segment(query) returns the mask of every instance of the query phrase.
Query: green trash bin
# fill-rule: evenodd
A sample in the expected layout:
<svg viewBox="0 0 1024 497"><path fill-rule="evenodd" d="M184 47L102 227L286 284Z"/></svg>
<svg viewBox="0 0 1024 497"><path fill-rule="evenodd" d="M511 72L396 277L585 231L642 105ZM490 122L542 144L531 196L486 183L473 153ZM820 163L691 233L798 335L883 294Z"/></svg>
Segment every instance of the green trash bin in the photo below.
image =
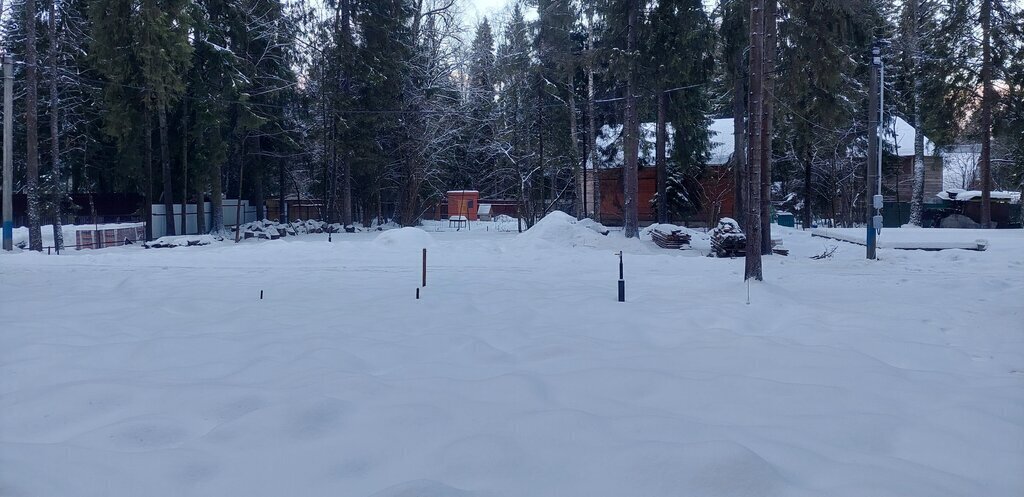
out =
<svg viewBox="0 0 1024 497"><path fill-rule="evenodd" d="M794 214L787 212L779 211L776 217L776 221L779 226L790 227L792 228L795 227L795 218Z"/></svg>

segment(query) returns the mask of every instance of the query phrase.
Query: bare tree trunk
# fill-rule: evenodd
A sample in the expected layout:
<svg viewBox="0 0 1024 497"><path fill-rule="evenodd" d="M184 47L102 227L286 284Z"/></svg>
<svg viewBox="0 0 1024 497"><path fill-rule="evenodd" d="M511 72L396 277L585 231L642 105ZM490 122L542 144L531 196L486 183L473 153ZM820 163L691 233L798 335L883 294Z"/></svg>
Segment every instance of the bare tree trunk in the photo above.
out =
<svg viewBox="0 0 1024 497"><path fill-rule="evenodd" d="M995 97L992 79L993 65L991 53L991 20L992 0L982 0L980 18L982 33L982 59L981 77L983 88L981 107L981 116L982 138L980 161L980 168L982 191L980 219L983 228L989 228L991 224L991 190L992 186L991 167L992 117L992 109Z"/></svg>
<svg viewBox="0 0 1024 497"><path fill-rule="evenodd" d="M145 217L146 215L147 240L152 240L153 236L152 223L153 214L152 207L154 199L153 179L153 156L151 104L152 98L147 92L148 97L143 115L144 123L143 129L144 137L144 161L146 188L146 202Z"/></svg>
<svg viewBox="0 0 1024 497"><path fill-rule="evenodd" d="M353 223L352 202L352 171L351 156L348 152L347 146L342 156L342 172L343 176L342 193L342 224L347 231ZM343 42L351 46L352 43L350 26L351 0L341 0L341 26ZM342 87L346 97L350 94L350 74L343 74L343 82Z"/></svg>
<svg viewBox="0 0 1024 497"><path fill-rule="evenodd" d="M42 251L41 224L41 202L39 188L38 114L38 74L36 44L36 0L25 0L25 19L27 35L25 48L26 106L26 145L27 150L26 165L28 206L29 246L30 250Z"/></svg>
<svg viewBox="0 0 1024 497"><path fill-rule="evenodd" d="M667 126L666 121L667 93L661 90L657 97L657 118L656 141L656 165L657 187L657 217L659 223L668 223L667 174L667 160L666 156L667 140Z"/></svg>
<svg viewBox="0 0 1024 497"><path fill-rule="evenodd" d="M257 134L254 138L255 146L254 160L253 161L254 169L252 173L254 177L254 202L256 211L255 215L257 222L266 219L264 187L263 153L261 137Z"/></svg>
<svg viewBox="0 0 1024 497"><path fill-rule="evenodd" d="M161 164L163 180L163 195L164 199L166 235L172 236L175 235L175 226L173 212L173 192L169 154L168 134L166 114L166 103L161 100L158 104L158 119L160 139L160 144Z"/></svg>
<svg viewBox="0 0 1024 497"><path fill-rule="evenodd" d="M774 81L774 70L777 41L777 0L765 0L764 21L765 32L763 41L764 45L762 72L763 76L762 98L761 157L760 207L761 239L761 255L772 255L771 240L771 215L770 211L772 178L772 145Z"/></svg>
<svg viewBox="0 0 1024 497"><path fill-rule="evenodd" d="M181 206L182 215L180 227L180 233L183 235L187 234L187 216L188 194L188 160L187 156L188 148L188 112L187 99L182 99L182 109L181 130L182 140L181 159L183 176L182 193L183 191Z"/></svg>
<svg viewBox="0 0 1024 497"><path fill-rule="evenodd" d="M590 166L592 170L593 184L592 190L593 204L593 216L595 220L600 221L600 184L598 172L598 149L596 143L595 88L594 78L593 45L594 31L593 27L594 21L594 2L591 2L588 12L588 24L587 49L588 53L587 68L587 101L588 135L587 140L590 156Z"/></svg>
<svg viewBox="0 0 1024 497"><path fill-rule="evenodd" d="M909 224L921 227L923 215L924 181L925 168L922 121L920 103L922 96L922 84L920 70L919 14L920 0L904 0L909 2L910 9L911 23L907 50L909 51L912 62L911 76L913 89L912 97L912 117L915 130L913 170L913 182L910 211Z"/></svg>
<svg viewBox="0 0 1024 497"><path fill-rule="evenodd" d="M581 181L581 156L579 148L577 118L577 112L575 100L575 72L570 70L568 84L568 99L567 97L570 124L569 129L573 168L573 177L575 198L574 213L578 219L584 217L584 208L585 200L583 197L583 190L580 185Z"/></svg>
<svg viewBox="0 0 1024 497"><path fill-rule="evenodd" d="M222 162L214 162L213 169L210 174L211 190L211 221L210 232L216 234L221 234L224 230L223 203Z"/></svg>
<svg viewBox="0 0 1024 497"><path fill-rule="evenodd" d="M748 199L745 257L745 280L753 279L762 281L761 240L761 221L760 217L761 203L760 197L761 183L762 142L763 84L764 80L763 63L764 41L764 0L751 0L750 35L750 91L748 121L750 125L748 178L750 195Z"/></svg>
<svg viewBox="0 0 1024 497"><path fill-rule="evenodd" d="M283 223L290 222L286 213L286 180L285 175L284 160L280 158L277 159L278 171L279 203L278 214L278 221Z"/></svg>
<svg viewBox="0 0 1024 497"><path fill-rule="evenodd" d="M57 75L58 64L57 57L56 13L55 0L50 0L49 7L48 35L49 39L49 56L51 75L49 84L50 96L49 112L51 141L52 176L54 184L54 194L53 205L54 221L52 226L55 250L58 254L65 249L62 228L63 203L66 195L62 172L62 167L60 155L59 102Z"/></svg>
<svg viewBox="0 0 1024 497"><path fill-rule="evenodd" d="M806 146L803 159L804 165L804 193L803 220L803 229L810 229L812 226L812 201L813 197L812 184L812 155L809 146Z"/></svg>
<svg viewBox="0 0 1024 497"><path fill-rule="evenodd" d="M638 186L638 132L637 113L635 93L635 56L634 51L636 47L637 0L628 0L627 51L629 59L627 73L627 78L624 127L625 125L624 146L625 159L624 164L624 210L623 214L625 237L634 239L639 233L638 208L637 204Z"/></svg>
<svg viewBox="0 0 1024 497"><path fill-rule="evenodd" d="M239 172L238 185L238 192L236 197L235 234L235 242L238 243L241 237L241 227L243 223L243 213L241 209L242 196L244 180L244 160L243 155L245 150L244 135L241 133L236 133L236 139L238 142L234 156L234 160L236 160Z"/></svg>
<svg viewBox="0 0 1024 497"><path fill-rule="evenodd" d="M203 185L197 181L197 185L195 199L197 207L197 234L202 234L206 232L205 213L205 199Z"/></svg>
<svg viewBox="0 0 1024 497"><path fill-rule="evenodd" d="M732 159L733 163L735 180L735 202L733 215L741 226L745 225L744 218L746 211L746 190L747 186L746 175L747 162L746 157L746 143L745 139L746 129L744 117L746 110L745 102L746 98L745 78L737 76L733 84L733 114L734 150ZM743 51L737 51L734 62L737 75L743 75Z"/></svg>

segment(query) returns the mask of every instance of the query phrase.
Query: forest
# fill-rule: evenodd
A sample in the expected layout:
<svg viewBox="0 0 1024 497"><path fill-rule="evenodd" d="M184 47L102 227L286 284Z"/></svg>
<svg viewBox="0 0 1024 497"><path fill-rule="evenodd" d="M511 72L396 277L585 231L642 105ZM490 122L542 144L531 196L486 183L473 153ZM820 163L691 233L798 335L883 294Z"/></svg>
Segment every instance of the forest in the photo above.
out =
<svg viewBox="0 0 1024 497"><path fill-rule="evenodd" d="M620 126L624 167L626 235L636 235L636 169L657 168L657 213L660 222L700 209L699 179L708 173L711 150L708 127L712 119L732 119L735 151L728 163L739 210L747 202L789 202L806 226L823 217L836 218L836 205L845 205L844 222L863 222L871 48L879 45L885 66L883 119L901 118L918 129L911 222L921 224L924 135L940 150L980 143L980 162L970 181L983 190L1021 190L1024 164L1024 11L1014 0L722 0L535 0L514 2L496 15L470 17L460 0L2 0L2 49L13 61L14 108L14 190L27 195L31 249L41 250L40 225L70 220L77 209L68 196L83 193L132 193L171 212L173 204L210 202L213 216L209 227L199 215L199 232L224 232L221 204L228 198L250 199L261 219L268 198L320 199L322 220L347 226L389 222L412 226L450 190L479 189L481 197L514 200L525 227L556 208L581 218L597 216L596 195L586 196L588 180L604 163L597 141L604 126ZM641 159L640 123L656 123L654 164ZM758 135L758 168L750 169L750 138ZM754 51L752 32L763 38ZM754 114L750 95L759 95Z"/></svg>

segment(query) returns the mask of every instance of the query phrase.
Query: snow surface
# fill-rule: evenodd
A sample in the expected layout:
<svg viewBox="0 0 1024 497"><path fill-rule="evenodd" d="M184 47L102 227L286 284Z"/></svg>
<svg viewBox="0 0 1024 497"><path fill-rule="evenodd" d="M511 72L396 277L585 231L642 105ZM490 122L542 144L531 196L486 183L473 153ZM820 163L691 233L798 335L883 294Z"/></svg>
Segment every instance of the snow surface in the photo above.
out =
<svg viewBox="0 0 1024 497"><path fill-rule="evenodd" d="M1024 305L1024 230L943 230L942 236L991 240L989 251L904 252L880 248L878 261L865 261L863 247L809 236L805 231L774 227L791 255L766 257L764 283L742 284L743 260L700 257L698 251L660 250L648 241L626 240L615 230L605 237L556 214L524 235L485 229L434 232L390 230L391 245L374 233L320 234L167 250L145 250L137 245L51 256L21 251L0 256L0 496L376 496L380 497L581 496L968 496L1015 497L1024 494ZM423 236L431 237L428 284L417 301ZM626 304L615 303L619 248L625 251ZM810 260L830 247L837 247L832 258ZM941 230L917 229L917 238Z"/></svg>

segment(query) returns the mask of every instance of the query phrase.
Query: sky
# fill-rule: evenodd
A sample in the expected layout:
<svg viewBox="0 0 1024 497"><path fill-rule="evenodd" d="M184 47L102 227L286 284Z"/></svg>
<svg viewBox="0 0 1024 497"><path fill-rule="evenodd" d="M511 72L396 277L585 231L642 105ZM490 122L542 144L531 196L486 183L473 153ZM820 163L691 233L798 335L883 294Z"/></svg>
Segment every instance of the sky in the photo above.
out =
<svg viewBox="0 0 1024 497"><path fill-rule="evenodd" d="M485 15L489 17L493 14L502 10L509 2L509 0L465 0L466 6L466 18L474 20Z"/></svg>

